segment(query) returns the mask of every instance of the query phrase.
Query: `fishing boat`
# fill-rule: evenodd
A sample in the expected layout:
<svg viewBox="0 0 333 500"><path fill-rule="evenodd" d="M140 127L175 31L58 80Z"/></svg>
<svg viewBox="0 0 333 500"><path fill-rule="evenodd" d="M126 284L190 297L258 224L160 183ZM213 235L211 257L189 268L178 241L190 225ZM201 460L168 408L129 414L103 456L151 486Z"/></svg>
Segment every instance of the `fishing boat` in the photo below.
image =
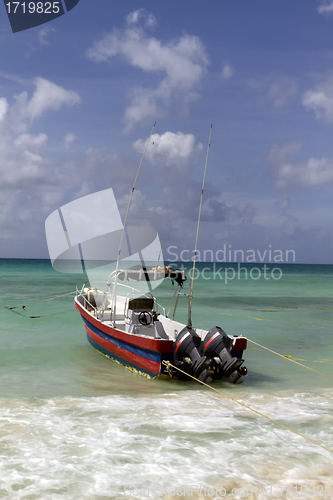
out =
<svg viewBox="0 0 333 500"><path fill-rule="evenodd" d="M182 379L195 378L202 382L225 377L232 383L240 383L248 371L243 365L242 355L247 343L247 338L227 335L221 327L215 326L208 331L193 327L191 318L193 293L193 279L184 271L175 270L171 267L158 266L159 258L155 267L144 265L142 252L138 251L141 264L130 265L127 260L125 268L120 269L120 260L129 211L139 172L151 137L155 126L155 122L147 142L133 185L121 234L116 267L109 275L106 285L90 287L84 282L76 289L75 306L80 313L84 323L89 342L102 353L132 369L153 378L165 375ZM151 293L144 293L134 285L143 281L149 291L155 288L151 285L166 278L177 284L168 314ZM210 130L201 195L193 264L192 277L195 270L200 222L209 150L212 130L212 125ZM188 319L186 325L175 320L175 315L180 295L188 295ZM189 283L189 293L185 294L182 289L187 279ZM135 245L140 248L136 237Z"/></svg>
<svg viewBox="0 0 333 500"><path fill-rule="evenodd" d="M185 324L176 321L175 316L180 295L191 296L182 292L185 280L192 281L185 270L173 270L172 267L148 268L144 266L134 266L134 268L114 271L109 277L106 291L89 287L85 282L76 287L75 306L81 315L90 344L106 356L141 374L152 378L168 376L186 380L194 377L203 382L224 377L232 383L240 383L248 371L243 365L242 355L248 340L244 337L227 335L222 328L215 326L208 331L192 327L191 319ZM143 294L133 286L132 282L145 280L149 282L164 278L177 283L168 313L157 301L151 293Z"/></svg>

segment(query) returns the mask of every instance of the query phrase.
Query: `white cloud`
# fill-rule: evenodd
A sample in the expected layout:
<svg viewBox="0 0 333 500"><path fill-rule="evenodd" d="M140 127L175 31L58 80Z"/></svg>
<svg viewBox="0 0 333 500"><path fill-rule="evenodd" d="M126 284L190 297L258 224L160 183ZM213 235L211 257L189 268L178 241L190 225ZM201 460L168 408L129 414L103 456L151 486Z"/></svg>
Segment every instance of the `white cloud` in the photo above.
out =
<svg viewBox="0 0 333 500"><path fill-rule="evenodd" d="M0 174L1 176L0 189L7 188L13 186L18 187L22 187L29 181L37 181L43 178L43 168L46 164L47 160L41 156L43 146L47 143L47 138L46 134L33 135L27 134L21 134L16 136L12 135L1 136L0 143Z"/></svg>
<svg viewBox="0 0 333 500"><path fill-rule="evenodd" d="M135 124L146 118L152 117L154 119L162 114L163 114L163 105L165 105L169 97L169 96L158 91L153 91L146 89L139 88L137 89L132 89L130 93L131 100L131 104L125 111L124 117L126 125L126 130L130 130Z"/></svg>
<svg viewBox="0 0 333 500"><path fill-rule="evenodd" d="M317 10L319 14L329 14L333 13L333 2L332 0L330 1L325 1L321 3Z"/></svg>
<svg viewBox="0 0 333 500"><path fill-rule="evenodd" d="M157 21L154 15L150 13L151 14L147 15L145 22L145 26L147 27L151 27L151 28L156 26L157 25Z"/></svg>
<svg viewBox="0 0 333 500"><path fill-rule="evenodd" d="M267 156L267 161L270 165L271 169L277 189L283 190L311 188L321 186L333 185L333 158L316 158L312 157L304 162L292 162L288 159L299 152L301 148L300 143L290 143L280 147L274 147Z"/></svg>
<svg viewBox="0 0 333 500"><path fill-rule="evenodd" d="M52 155L48 155L48 137L46 133L35 130L37 120L32 120L50 109L56 110L62 105L75 103L79 101L79 96L75 93L64 89L53 83L41 78L35 80L36 89L31 97L25 89L32 84L16 77L9 77L17 83L21 84L21 90L11 106L12 96L0 96L0 214L1 256L23 256L48 257L43 251L45 246L45 238L44 225L45 219L54 208L54 204L59 205L66 196L67 190L72 190L77 184L78 173L81 169L80 165L62 165L57 160L57 156L53 150ZM49 102L47 102L47 95L49 91Z"/></svg>
<svg viewBox="0 0 333 500"><path fill-rule="evenodd" d="M71 90L67 90L46 79L38 77L35 80L36 89L33 94L29 102L26 102L26 93L22 95L21 106L23 103L22 110L25 115L33 120L34 119L41 116L46 110L50 109L57 110L63 105L72 105L80 103L80 98L78 94Z"/></svg>
<svg viewBox="0 0 333 500"><path fill-rule="evenodd" d="M142 29L131 28L120 32L115 31L94 43L93 47L88 50L88 57L98 62L104 61L117 55L123 56L128 63L145 71L150 72L162 72L166 73L165 81L172 87L179 87L185 89L191 88L199 81L202 76L204 68L207 64L207 60L203 46L199 38L194 36L184 35L179 39L163 45L160 41L152 37L148 39Z"/></svg>
<svg viewBox="0 0 333 500"><path fill-rule="evenodd" d="M27 80L22 78L17 76L17 75L10 74L0 71L0 77L12 81L16 83L23 84L27 84L30 82Z"/></svg>
<svg viewBox="0 0 333 500"><path fill-rule="evenodd" d="M315 90L311 90L304 93L302 98L302 102L304 106L308 109L313 109L316 115L317 119L325 118L327 122L333 122L333 78L331 77L324 83L317 86Z"/></svg>
<svg viewBox="0 0 333 500"><path fill-rule="evenodd" d="M7 113L8 109L8 103L6 98L0 98L0 122L4 119Z"/></svg>
<svg viewBox="0 0 333 500"><path fill-rule="evenodd" d="M68 133L65 137L64 142L65 140L65 145L66 149L69 149L71 144L72 144L77 137L76 135L72 133Z"/></svg>
<svg viewBox="0 0 333 500"><path fill-rule="evenodd" d="M125 19L126 19L127 24L137 24L141 15L143 11L143 9L140 9L136 10L127 15Z"/></svg>
<svg viewBox="0 0 333 500"><path fill-rule="evenodd" d="M27 148L38 148L46 144L47 142L48 137L45 133L41 133L37 135L33 135L25 133L18 136L14 139L14 142L15 146Z"/></svg>
<svg viewBox="0 0 333 500"><path fill-rule="evenodd" d="M49 45L49 41L47 39L49 34L51 33L55 33L57 31L53 28L47 27L43 27L38 33L38 38L41 45Z"/></svg>
<svg viewBox="0 0 333 500"><path fill-rule="evenodd" d="M145 9L139 9L132 12L125 17L126 21L128 25L134 24L138 24L139 20L143 18L144 19L144 23L146 27L152 27L156 26L157 22L156 18L151 14L152 13L148 14L143 10Z"/></svg>
<svg viewBox="0 0 333 500"><path fill-rule="evenodd" d="M126 130L131 129L137 122L149 116L156 117L156 113L161 113L165 112L172 96L180 93L182 98L192 91L199 83L202 77L208 61L202 42L198 37L184 34L181 38L164 43L157 39L146 35L144 29L137 25L141 15L141 11L136 11L127 16L127 27L123 30L114 30L92 45L87 52L87 56L95 62L104 62L116 56L120 57L132 66L140 69L145 72L164 75L155 89L139 88L132 89L130 93L131 102L125 113ZM153 21L151 17L150 25Z"/></svg>
<svg viewBox="0 0 333 500"><path fill-rule="evenodd" d="M16 188L28 187L30 182L49 184L49 176L47 172L49 161L44 154L44 150L47 145L48 137L45 133L31 133L33 119L39 117L48 109L58 109L65 104L74 104L80 101L79 95L72 91L67 90L43 78L35 78L36 88L30 100L26 91L20 93L16 98L14 105L10 107L5 97L0 97L0 125L1 129L0 140L0 190ZM52 182L55 183L55 172L52 177Z"/></svg>
<svg viewBox="0 0 333 500"><path fill-rule="evenodd" d="M235 72L234 68L228 63L225 63L223 67L221 73L221 78L224 80L230 79L234 74Z"/></svg>
<svg viewBox="0 0 333 500"><path fill-rule="evenodd" d="M272 105L276 108L282 108L289 104L293 98L297 93L297 85L294 78L288 77L279 77L277 78L266 77L256 80L251 80L249 83L250 87L256 90L261 92L261 98L264 103L268 103Z"/></svg>
<svg viewBox="0 0 333 500"><path fill-rule="evenodd" d="M157 165L161 164L165 166L176 165L183 165L186 163L196 150L201 151L203 147L200 142L195 149L195 136L192 134L185 134L181 132L175 133L168 131L161 135L157 134L153 134L152 136L146 152L147 157L152 164ZM133 146L138 152L143 153L147 140L148 139L139 139L133 143Z"/></svg>

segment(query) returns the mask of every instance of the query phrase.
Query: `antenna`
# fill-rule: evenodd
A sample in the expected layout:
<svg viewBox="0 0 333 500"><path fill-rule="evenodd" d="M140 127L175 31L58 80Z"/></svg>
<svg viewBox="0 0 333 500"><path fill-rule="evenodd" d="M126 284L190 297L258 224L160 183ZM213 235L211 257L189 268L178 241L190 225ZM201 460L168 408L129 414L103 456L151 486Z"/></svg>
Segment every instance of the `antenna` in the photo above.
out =
<svg viewBox="0 0 333 500"><path fill-rule="evenodd" d="M122 248L123 239L126 227L129 212L136 184L141 167L146 151L148 146L156 124L156 121L155 121L149 137L146 144L140 163L137 172L134 182L130 197L124 222L123 230L122 231L118 255L116 267L116 273L117 275L119 265L120 257L121 252Z"/></svg>
<svg viewBox="0 0 333 500"><path fill-rule="evenodd" d="M120 242L117 260L115 274L115 279L113 293L113 297L114 305L113 309L114 313L114 325L115 327L116 307L116 303L117 281L117 277L119 266L120 257L122 248L123 240L125 232L128 216L132 200L138 177L144 157L156 124L156 121L155 121L144 150L138 169L136 175L131 193L129 201L125 218L122 232ZM105 306L104 302L106 303L107 294L109 291L111 284L112 283L108 283L107 291L103 304L102 309L103 311ZM109 279L110 281L110 276Z"/></svg>
<svg viewBox="0 0 333 500"><path fill-rule="evenodd" d="M159 255L158 258L156 265L156 270L157 270L159 263L162 251L163 244L161 244L160 249Z"/></svg>
<svg viewBox="0 0 333 500"><path fill-rule="evenodd" d="M192 326L191 315L191 311L193 295L194 273L195 269L197 254L197 249L199 232L201 216L204 190L206 174L210 144L213 124L211 125L208 144L204 172L203 180L201 197L200 204L198 220L196 237L194 257L193 264L192 274L192 278L190 284L189 298L188 315L188 321L187 325L190 329Z"/></svg>

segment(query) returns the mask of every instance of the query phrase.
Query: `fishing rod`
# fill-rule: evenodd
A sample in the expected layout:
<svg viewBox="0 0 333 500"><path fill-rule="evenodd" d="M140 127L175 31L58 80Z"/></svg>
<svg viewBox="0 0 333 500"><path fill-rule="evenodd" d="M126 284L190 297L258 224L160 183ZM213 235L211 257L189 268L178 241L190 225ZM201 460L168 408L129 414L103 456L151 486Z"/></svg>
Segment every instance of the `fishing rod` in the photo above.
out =
<svg viewBox="0 0 333 500"><path fill-rule="evenodd" d="M127 221L132 200L136 185L139 174L144 157L156 124L156 120L152 129L148 139L140 162L136 175L130 197L125 218L122 232L120 242L117 260L115 274L115 279L113 292L114 308L113 306L114 316L114 325L115 327L116 307L116 303L117 281L117 277L119 266L120 257L122 248L123 240L125 232ZM104 299L102 308L103 314L106 303L107 295L110 289L111 283L108 282L107 287L107 293ZM109 279L110 281L110 276Z"/></svg>
<svg viewBox="0 0 333 500"><path fill-rule="evenodd" d="M156 266L156 270L158 267L158 266L160 259L162 251L162 249L163 245L161 243L160 250Z"/></svg>
<svg viewBox="0 0 333 500"><path fill-rule="evenodd" d="M211 125L208 144L204 172L200 204L198 219L195 247L193 263L192 276L190 283L189 297L188 314L188 320L187 327L192 328L191 312L193 295L194 275L197 255L197 251L199 232L201 216L204 190L206 174L210 145L213 123Z"/></svg>

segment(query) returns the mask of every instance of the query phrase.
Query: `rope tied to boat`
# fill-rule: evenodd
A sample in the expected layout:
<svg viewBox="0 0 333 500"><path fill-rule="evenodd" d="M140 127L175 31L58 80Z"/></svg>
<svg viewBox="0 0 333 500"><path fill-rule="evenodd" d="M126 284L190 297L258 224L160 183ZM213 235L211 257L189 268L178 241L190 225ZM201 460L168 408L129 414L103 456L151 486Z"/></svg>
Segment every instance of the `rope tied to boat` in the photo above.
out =
<svg viewBox="0 0 333 500"><path fill-rule="evenodd" d="M279 426L282 427L316 445L332 453L333 453L333 450L332 450L304 435L279 422L260 412L254 409L238 400L219 390L200 380L179 368L174 365L167 360L163 360L161 363L167 367L171 367L191 378L197 382L205 386L221 395L226 397L234 402L255 413L270 421Z"/></svg>
<svg viewBox="0 0 333 500"><path fill-rule="evenodd" d="M287 355L283 355L272 350L260 344L255 342L251 339L247 338L248 341L282 358L286 360L294 363L302 367L312 371L323 376L333 380L333 377L332 377L307 366L302 364L297 361L296 361L289 356Z"/></svg>
<svg viewBox="0 0 333 500"><path fill-rule="evenodd" d="M11 307L6 306L4 307L8 309L23 317L28 317L33 319L51 316L62 314L73 311L74 310L73 308L69 310L49 314L45 315L31 316L23 314L20 312L14 310L17 309L22 309L25 311L26 307L57 299L65 296L72 295L76 293L76 291L72 291L64 294L59 295L50 297L42 300L22 305L15 306Z"/></svg>
<svg viewBox="0 0 333 500"><path fill-rule="evenodd" d="M76 293L76 291L72 291L61 295L53 296L49 298L43 300L30 303L23 305L15 306L11 307L7 307L7 309L14 310L12 309L20 308L24 309L28 306L37 304L52 300Z"/></svg>

